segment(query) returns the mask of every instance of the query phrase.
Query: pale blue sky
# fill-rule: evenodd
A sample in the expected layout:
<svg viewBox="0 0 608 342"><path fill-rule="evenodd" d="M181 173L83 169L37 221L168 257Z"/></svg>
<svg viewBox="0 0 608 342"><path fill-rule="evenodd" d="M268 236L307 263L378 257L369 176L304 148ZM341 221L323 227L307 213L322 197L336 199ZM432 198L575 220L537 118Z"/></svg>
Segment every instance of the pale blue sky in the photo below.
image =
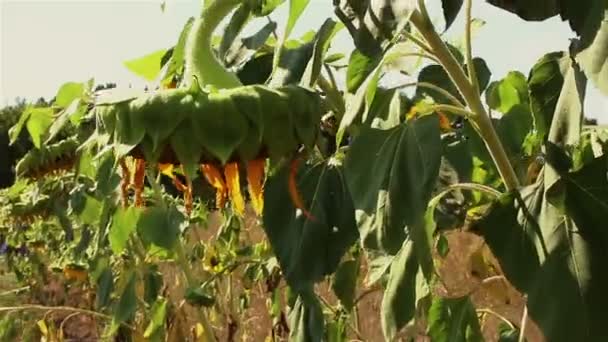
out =
<svg viewBox="0 0 608 342"><path fill-rule="evenodd" d="M199 0L167 0L167 10L163 13L160 9L161 0L97 1L88 0L72 1L39 0L35 1L11 0L0 0L0 106L9 103L19 96L34 99L40 96L52 97L59 86L65 81L83 81L93 76L98 82L114 82L139 86L144 84L125 69L122 62L174 44L181 29L188 17L199 13ZM487 23L478 33L474 41L474 54L484 58L492 71L494 80L502 78L509 70L518 70L526 74L537 59L547 52L567 49L572 33L567 24L556 18L540 23L529 23L478 0L474 7L474 16L484 19ZM312 0L292 35L296 36L311 28L318 28L326 18L332 15L331 0ZM608 124L608 98L601 95L593 87L589 87L586 108L587 115ZM344 31L334 43L333 49L348 54L352 46ZM284 23L287 10L287 1L273 16L281 27ZM459 37L463 23L460 17L447 34L453 37ZM438 0L427 1L431 6L431 12L439 18Z"/></svg>

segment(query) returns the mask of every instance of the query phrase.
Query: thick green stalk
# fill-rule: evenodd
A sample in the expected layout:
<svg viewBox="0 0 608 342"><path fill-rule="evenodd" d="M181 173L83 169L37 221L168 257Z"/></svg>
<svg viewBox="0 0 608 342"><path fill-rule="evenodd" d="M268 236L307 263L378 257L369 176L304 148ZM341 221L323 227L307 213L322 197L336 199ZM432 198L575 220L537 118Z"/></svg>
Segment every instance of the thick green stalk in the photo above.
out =
<svg viewBox="0 0 608 342"><path fill-rule="evenodd" d="M505 150L483 105L479 94L469 81L461 66L451 53L446 45L442 40L435 30L429 18L424 16L419 11L414 11L411 17L411 22L425 39L427 43L432 49L435 55L449 76L460 92L471 111L475 114L471 119L475 125L479 134L483 139L490 153L508 191L516 190L519 186L519 181L515 172L510 162Z"/></svg>
<svg viewBox="0 0 608 342"><path fill-rule="evenodd" d="M212 47L212 37L214 32L223 19L236 7L240 4L242 0L214 0L204 8L200 17L193 22L186 44L185 51L185 64L184 81L187 86L191 86L194 76L201 88L208 86L214 87L219 89L226 88L233 88L243 85L235 74L225 69L222 63L216 57Z"/></svg>

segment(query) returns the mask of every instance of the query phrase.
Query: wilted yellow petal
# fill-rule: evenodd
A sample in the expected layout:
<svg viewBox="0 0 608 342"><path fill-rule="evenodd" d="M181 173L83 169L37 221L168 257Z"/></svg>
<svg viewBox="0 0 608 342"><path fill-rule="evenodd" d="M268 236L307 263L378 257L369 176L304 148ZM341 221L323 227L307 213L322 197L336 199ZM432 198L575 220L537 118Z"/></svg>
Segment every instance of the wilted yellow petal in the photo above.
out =
<svg viewBox="0 0 608 342"><path fill-rule="evenodd" d="M212 185L216 190L216 204L218 208L223 208L225 204L227 193L227 189L223 178L220 172L214 165L210 164L201 164L201 171L210 185Z"/></svg>
<svg viewBox="0 0 608 342"><path fill-rule="evenodd" d="M257 215L262 215L263 211L263 206L264 202L263 197L263 189L264 173L265 161L262 159L255 159L257 160L252 160L247 163L247 172L248 190L250 195L253 208Z"/></svg>
<svg viewBox="0 0 608 342"><path fill-rule="evenodd" d="M158 167L162 174L163 174L171 178L173 178L175 177L173 173L174 165L171 163L163 164L165 163L160 163L159 162Z"/></svg>
<svg viewBox="0 0 608 342"><path fill-rule="evenodd" d="M244 216L245 205L243 197L240 188L240 180L238 166L239 165L235 162L226 165L224 169L224 173L226 182L232 203L235 210L240 216Z"/></svg>
<svg viewBox="0 0 608 342"><path fill-rule="evenodd" d="M439 120L439 125L441 130L444 131L451 131L452 129L450 121L446 115L440 112L438 112Z"/></svg>

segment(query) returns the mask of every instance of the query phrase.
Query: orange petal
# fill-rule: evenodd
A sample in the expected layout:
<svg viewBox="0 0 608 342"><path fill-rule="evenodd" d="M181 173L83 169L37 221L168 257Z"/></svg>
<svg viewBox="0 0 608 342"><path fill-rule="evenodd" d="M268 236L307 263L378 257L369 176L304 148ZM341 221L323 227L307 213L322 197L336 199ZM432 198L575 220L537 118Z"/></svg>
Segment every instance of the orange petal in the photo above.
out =
<svg viewBox="0 0 608 342"><path fill-rule="evenodd" d="M182 185L184 190L180 190L185 193L184 194L184 203L186 212L188 216L191 214L193 206L192 188L192 184L191 180L187 177L186 178L186 186L183 185L176 177L175 180L176 180Z"/></svg>
<svg viewBox="0 0 608 342"><path fill-rule="evenodd" d="M240 216L244 216L245 204L240 188L240 180L238 166L239 165L235 162L226 165L224 169L224 173L229 193L231 198L232 204L235 210Z"/></svg>
<svg viewBox="0 0 608 342"><path fill-rule="evenodd" d="M452 129L450 121L446 115L440 112L438 112L439 120L439 125L441 130L444 131L451 131Z"/></svg>
<svg viewBox="0 0 608 342"><path fill-rule="evenodd" d="M247 163L247 172L248 190L250 195L253 208L257 215L262 215L263 211L263 187L264 175L265 161L262 159L255 159L257 160L252 160Z"/></svg>
<svg viewBox="0 0 608 342"><path fill-rule="evenodd" d="M307 210L305 208L304 203L298 191L297 186L297 172L298 168L299 158L295 158L290 165L290 169L288 183L288 187L290 196L293 203L296 208L300 210L307 219L311 221L316 221L315 217Z"/></svg>
<svg viewBox="0 0 608 342"><path fill-rule="evenodd" d="M202 164L200 168L208 183L212 185L216 190L216 204L219 209L224 207L227 195L227 189L223 178L220 172L214 165L210 164Z"/></svg>

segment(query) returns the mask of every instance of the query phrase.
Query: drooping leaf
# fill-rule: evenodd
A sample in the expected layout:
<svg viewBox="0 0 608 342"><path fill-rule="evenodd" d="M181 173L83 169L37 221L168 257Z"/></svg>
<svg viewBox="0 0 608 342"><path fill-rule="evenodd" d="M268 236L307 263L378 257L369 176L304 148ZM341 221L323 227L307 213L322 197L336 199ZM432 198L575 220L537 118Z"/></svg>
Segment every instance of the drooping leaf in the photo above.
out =
<svg viewBox="0 0 608 342"><path fill-rule="evenodd" d="M133 319L134 316L137 309L136 278L135 272L129 272L126 276L127 281L126 282L116 306L113 311L111 332L114 333L121 324Z"/></svg>
<svg viewBox="0 0 608 342"><path fill-rule="evenodd" d="M55 104L61 108L65 108L69 106L73 101L80 98L84 95L85 87L84 83L71 82L67 82L60 87L56 95L55 100Z"/></svg>
<svg viewBox="0 0 608 342"><path fill-rule="evenodd" d="M456 18L462 6L464 0L442 0L443 15L445 22L445 31L449 28Z"/></svg>
<svg viewBox="0 0 608 342"><path fill-rule="evenodd" d="M143 277L144 294L143 298L146 303L151 304L157 300L163 285L163 277L159 270L158 265L154 264L149 264L144 266Z"/></svg>
<svg viewBox="0 0 608 342"><path fill-rule="evenodd" d="M163 298L159 298L153 305L151 309L150 308L151 316L150 321L144 332L143 338L150 338L156 333L164 328L167 311L167 307L168 301Z"/></svg>
<svg viewBox="0 0 608 342"><path fill-rule="evenodd" d="M318 31L315 38L312 56L304 72L301 82L303 86L313 87L317 80L321 72L321 68L327 51L333 38L343 26L343 25L337 23L331 19L327 19Z"/></svg>
<svg viewBox="0 0 608 342"><path fill-rule="evenodd" d="M312 290L308 290L303 292L297 299L289 314L290 336L290 341L299 342L311 342L324 340L324 316L318 299Z"/></svg>
<svg viewBox="0 0 608 342"><path fill-rule="evenodd" d="M453 341L484 341L481 331L475 308L468 297L453 299L435 297L432 301L428 315L429 326L428 333L432 341L444 342Z"/></svg>
<svg viewBox="0 0 608 342"><path fill-rule="evenodd" d="M604 2L604 8L597 9L598 12L603 13L603 17L600 28L595 35L589 35L593 38L588 40L591 42L583 50L576 54L576 60L580 65L586 76L591 79L600 91L606 96L608 96L608 3ZM596 6L601 6L601 0L595 0ZM590 11L590 15L596 15ZM579 3L575 6L581 6Z"/></svg>
<svg viewBox="0 0 608 342"><path fill-rule="evenodd" d="M388 283L383 296L381 310L381 317L382 329L386 340L393 340L396 334L414 317L417 300L424 295L421 290L417 288L417 278L419 267L418 262L412 241L408 239L404 243L391 265L390 273Z"/></svg>
<svg viewBox="0 0 608 342"><path fill-rule="evenodd" d="M110 296L114 288L113 275L112 271L110 267L106 267L102 272L97 280L96 284L97 288L96 295L96 308L99 310L104 308L108 306L110 302Z"/></svg>
<svg viewBox="0 0 608 342"><path fill-rule="evenodd" d="M186 42L188 35L193 23L194 19L192 16L186 22L181 32L177 42L172 51L170 60L168 61L168 65L162 79L164 85L171 84L174 80L174 76L180 76L183 74L184 66L184 50Z"/></svg>
<svg viewBox="0 0 608 342"><path fill-rule="evenodd" d="M50 107L48 108L29 108L30 113L27 116L27 120L25 124L26 127L34 145L37 149L41 148L41 143L44 137L46 136L48 128L50 127L53 122L54 116L53 111ZM18 132L15 136L15 140L18 136Z"/></svg>
<svg viewBox="0 0 608 342"><path fill-rule="evenodd" d="M303 205L315 219L306 218L292 201L287 187L289 168L285 167L267 181L266 186L263 218L265 231L280 264L285 278L290 286L297 291L302 288L322 279L325 275L333 273L347 249L356 241L357 233L353 208L349 193L344 181L341 168L334 166L320 164L314 167L304 166L297 169L296 187L303 201Z"/></svg>
<svg viewBox="0 0 608 342"><path fill-rule="evenodd" d="M119 208L114 214L108 237L109 243L113 253L118 255L124 250L130 237L132 232L134 232L139 218L140 212L139 208L133 207L129 207L127 208Z"/></svg>
<svg viewBox="0 0 608 342"><path fill-rule="evenodd" d="M262 50L264 45L267 41L271 34L275 31L277 26L275 22L269 22L258 31L252 35L241 39L233 43L231 47L226 52L224 59L225 67L235 68L242 72L246 65L253 62L257 59L267 55L271 61L273 56L270 52L264 53ZM257 83L264 83L268 77L259 76L263 81ZM260 70L255 70L261 75L266 75ZM270 62L270 68L268 69L272 70L272 62ZM243 78L240 75L239 78Z"/></svg>
<svg viewBox="0 0 608 342"><path fill-rule="evenodd" d="M354 304L357 284L357 280L359 272L359 262L356 260L347 260L339 265L333 278L332 283L332 289L340 301L340 302L345 309L350 311Z"/></svg>
<svg viewBox="0 0 608 342"><path fill-rule="evenodd" d="M394 254L400 249L407 234L406 229L414 229L414 225L422 222L422 218L438 177L442 151L439 133L439 124L436 116L426 116L407 124L403 124L390 130L363 129L357 138L353 141L345 163L346 180L355 205L357 220L361 237L365 245Z"/></svg>
<svg viewBox="0 0 608 342"><path fill-rule="evenodd" d="M491 4L516 14L525 20L536 21L541 21L559 14L560 0L547 0L533 1L533 2L525 0L486 0Z"/></svg>
<svg viewBox="0 0 608 342"><path fill-rule="evenodd" d="M237 8L232 15L229 22L224 29L224 33L223 33L219 48L218 55L220 58L224 59L229 49L233 44L236 38L248 22L251 17L251 9L250 4L246 2L237 7Z"/></svg>
<svg viewBox="0 0 608 342"><path fill-rule="evenodd" d="M545 138L549 130L555 109L564 80L564 70L563 66L568 63L568 57L565 57L563 52L554 52L545 55L537 61L530 71L528 78L528 82L530 106L534 116L534 126L541 138L541 140Z"/></svg>
<svg viewBox="0 0 608 342"><path fill-rule="evenodd" d="M151 207L145 209L139 216L137 223L137 230L142 239L145 243L151 243L159 247L170 250L174 246L177 241L183 225L185 222L185 216L174 207L167 208L163 207Z"/></svg>
<svg viewBox="0 0 608 342"><path fill-rule="evenodd" d="M346 85L349 92L355 92L359 87L363 83L367 77L376 67L381 58L376 58L368 56L364 54L359 50L355 49L351 54L349 60L346 76Z"/></svg>
<svg viewBox="0 0 608 342"><path fill-rule="evenodd" d="M166 52L166 49L162 49L141 57L124 62L125 67L136 75L145 79L149 81L152 81L156 79L160 72L162 67L162 59Z"/></svg>

